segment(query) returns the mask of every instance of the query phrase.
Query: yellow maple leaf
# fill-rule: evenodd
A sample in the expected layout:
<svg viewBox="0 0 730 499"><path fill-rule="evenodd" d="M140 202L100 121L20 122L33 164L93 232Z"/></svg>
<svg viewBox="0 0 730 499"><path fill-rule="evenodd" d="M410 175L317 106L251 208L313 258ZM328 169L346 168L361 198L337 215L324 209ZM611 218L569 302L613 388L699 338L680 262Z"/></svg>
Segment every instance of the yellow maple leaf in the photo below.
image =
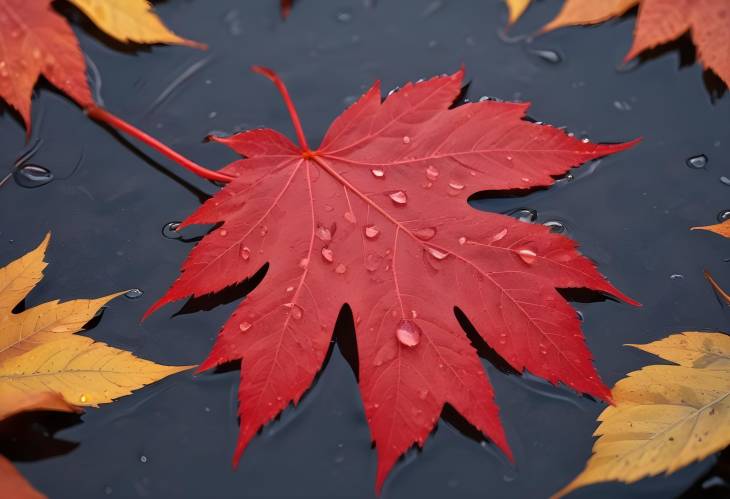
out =
<svg viewBox="0 0 730 499"><path fill-rule="evenodd" d="M192 366L163 366L136 357L129 353L75 334L109 301L122 293L118 293L93 300L76 300L60 303L56 300L29 309L17 314L12 313L13 307L23 299L42 278L46 264L43 260L50 237L48 234L41 244L34 250L0 270L0 403L45 391L59 392L67 401L77 405L95 406L129 394L136 389Z"/></svg>
<svg viewBox="0 0 730 499"><path fill-rule="evenodd" d="M161 43L186 45L201 48L205 48L205 45L180 37L167 28L153 11L150 3L146 0L67 0L88 16L94 24L109 35L122 42L131 42L147 44Z"/></svg>
<svg viewBox="0 0 730 499"><path fill-rule="evenodd" d="M562 27L578 25L601 23L615 17L620 16L639 3L639 0L602 0L598 1L588 0L565 0L562 8L556 17L541 30L548 31ZM514 23L519 18L529 5L532 0L505 0L510 14L510 23Z"/></svg>
<svg viewBox="0 0 730 499"><path fill-rule="evenodd" d="M561 497L579 487L595 483L614 480L631 483L645 477L669 473L722 449L730 443L730 336L720 332L684 332L644 345L630 345L658 356L677 365L651 365L631 373L616 384L612 392L615 405L604 410L598 419L601 423L594 434L599 437L593 448L593 454L583 472L553 497Z"/></svg>

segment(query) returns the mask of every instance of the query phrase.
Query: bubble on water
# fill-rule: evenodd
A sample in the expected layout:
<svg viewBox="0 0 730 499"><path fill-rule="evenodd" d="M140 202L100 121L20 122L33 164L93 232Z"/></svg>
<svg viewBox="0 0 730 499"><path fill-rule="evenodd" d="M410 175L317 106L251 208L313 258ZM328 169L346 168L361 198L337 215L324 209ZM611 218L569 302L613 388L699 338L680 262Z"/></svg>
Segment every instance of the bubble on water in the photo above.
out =
<svg viewBox="0 0 730 499"><path fill-rule="evenodd" d="M135 288L128 290L124 295L126 298L131 299L136 299L142 296L144 293L141 289Z"/></svg>
<svg viewBox="0 0 730 499"><path fill-rule="evenodd" d="M402 320L397 324L396 331L396 337L401 344L409 347L413 347L419 344L422 332L420 327L414 322L410 320Z"/></svg>
<svg viewBox="0 0 730 499"><path fill-rule="evenodd" d="M182 223L178 221L170 222L164 225L161 230L162 234L165 238L172 239L178 239L181 237L181 233L177 230Z"/></svg>
<svg viewBox="0 0 730 499"><path fill-rule="evenodd" d="M138 459L143 463L147 463L148 461L148 460L147 456L143 455Z"/></svg>
<svg viewBox="0 0 730 499"><path fill-rule="evenodd" d="M48 184L54 179L54 175L47 169L43 167L35 165L28 164L20 167L14 171L13 178L18 185L25 188L36 188Z"/></svg>
<svg viewBox="0 0 730 499"><path fill-rule="evenodd" d="M522 222L531 223L536 221L538 216L538 212L534 209L524 208L513 210L507 213L510 216Z"/></svg>
<svg viewBox="0 0 730 499"><path fill-rule="evenodd" d="M684 277L684 275L676 273L670 275L670 279L675 280L679 279L683 279Z"/></svg>
<svg viewBox="0 0 730 499"><path fill-rule="evenodd" d="M726 185L730 186L730 178L729 178L725 176L721 176L720 178L720 182Z"/></svg>
<svg viewBox="0 0 730 499"><path fill-rule="evenodd" d="M687 166L694 169L701 169L706 167L708 163L708 159L707 156L703 154L699 154L691 157L686 160Z"/></svg>
<svg viewBox="0 0 730 499"><path fill-rule="evenodd" d="M528 52L551 64L556 64L561 63L563 59L559 52L554 50L546 49L533 49Z"/></svg>
<svg viewBox="0 0 730 499"><path fill-rule="evenodd" d="M389 195L390 198L395 204L400 205L405 205L407 202L407 196L405 192L401 190L396 191L392 192Z"/></svg>
<svg viewBox="0 0 730 499"><path fill-rule="evenodd" d="M724 222L728 220L730 220L730 210L722 210L717 216L718 223L719 222Z"/></svg>
<svg viewBox="0 0 730 499"><path fill-rule="evenodd" d="M551 220L543 223L544 226L549 228L550 232L558 234L562 234L566 232L567 228L563 222L556 220Z"/></svg>

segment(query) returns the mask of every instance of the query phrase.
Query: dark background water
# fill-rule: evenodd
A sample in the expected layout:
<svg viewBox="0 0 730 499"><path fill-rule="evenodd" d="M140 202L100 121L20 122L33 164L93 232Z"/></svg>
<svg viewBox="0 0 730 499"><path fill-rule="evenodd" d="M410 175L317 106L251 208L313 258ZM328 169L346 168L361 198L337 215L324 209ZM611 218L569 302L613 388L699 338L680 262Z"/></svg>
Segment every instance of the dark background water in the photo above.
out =
<svg viewBox="0 0 730 499"><path fill-rule="evenodd" d="M281 22L277 1L173 0L157 3L159 15L178 33L210 44L208 52L164 46L123 50L67 7L84 50L103 76L97 82L105 106L201 163L216 169L234 158L224 146L200 143L210 131L231 131L264 125L294 135L288 116L272 84L246 69L256 63L277 69L292 91L311 144L319 141L331 120L378 77L387 88L466 65L470 98L486 96L532 101L532 117L608 143L643 136L639 147L574 171L574 179L523 197L481 197L473 203L477 208L502 212L522 208L537 209L537 222L559 220L613 283L645 305L639 309L611 301L576 302L598 369L608 384L657 359L622 344L648 342L682 330L727 330L728 316L701 274L705 268L730 287L730 241L687 228L714 223L719 212L730 208L730 187L718 179L730 175L730 97L718 98L717 80L704 77L687 39L672 45L626 71L616 70L631 41L634 15L596 27L563 29L531 41L506 42L497 35L507 16L500 0L296 1L290 19ZM82 416L33 416L22 419L24 433L2 447L36 486L53 497L374 497L375 459L353 371L336 345L316 384L297 409L289 409L253 441L235 472L230 465L237 432L236 399L239 371L178 375ZM54 181L31 190L12 180L0 189L0 263L4 264L36 246L46 231L53 230L46 277L26 302L28 306L57 298L95 297L121 289L141 288L141 298L115 300L87 335L161 363L200 363L240 295L211 301L212 310L178 314L181 305L169 306L140 325L139 316L168 287L193 244L193 230L179 240L163 238L161 227L188 215L214 187L87 119L70 101L41 83L34 98L32 143L42 141L30 163L50 169ZM442 420L422 452L409 454L392 472L381 497L546 497L577 475L590 454L595 418L605 406L528 376L505 375L485 360L517 464L511 465L489 444L480 445L463 426ZM711 472L713 457L668 477L649 478L631 486L611 483L577 491L572 497L664 498L680 495L694 483L697 494L728 494ZM7 108L0 108L0 154L6 173L27 146L23 129ZM509 36L532 31L556 14L560 1L538 1ZM706 168L690 169L685 160L701 153L708 157ZM338 335L345 346L348 325Z"/></svg>

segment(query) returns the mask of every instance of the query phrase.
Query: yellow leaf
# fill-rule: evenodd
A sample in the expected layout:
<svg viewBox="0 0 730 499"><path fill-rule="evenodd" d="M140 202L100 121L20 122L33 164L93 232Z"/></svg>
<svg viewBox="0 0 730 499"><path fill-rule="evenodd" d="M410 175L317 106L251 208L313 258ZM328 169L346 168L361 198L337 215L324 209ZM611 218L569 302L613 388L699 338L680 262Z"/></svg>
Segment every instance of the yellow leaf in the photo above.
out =
<svg viewBox="0 0 730 499"><path fill-rule="evenodd" d="M505 0L508 8L509 14L509 24L512 24L518 20L527 8L529 5L531 0Z"/></svg>
<svg viewBox="0 0 730 499"><path fill-rule="evenodd" d="M614 480L631 483L645 477L669 473L722 449L730 443L730 336L723 333L684 332L649 344L632 346L654 354L678 365L651 365L632 373L617 383L613 390L615 405L606 409L598 418L601 423L594 434L599 437L594 446L592 456L583 472L554 496L560 497L579 487L595 483Z"/></svg>
<svg viewBox="0 0 730 499"><path fill-rule="evenodd" d="M32 308L17 314L12 313L13 307L24 298L43 277L45 251L50 238L50 233L37 248L0 270L0 414L15 412L13 408L24 399L33 400L38 394L50 391L59 393L71 404L95 406L129 394L136 389L192 366L164 366L135 357L130 353L74 334L82 329L108 301L122 293L118 293L93 300L76 300L60 303L56 300Z"/></svg>
<svg viewBox="0 0 730 499"><path fill-rule="evenodd" d="M161 43L186 45L199 48L205 48L205 45L180 37L168 29L152 11L152 7L147 0L68 0L82 11L104 32L122 42L132 42L148 44Z"/></svg>
<svg viewBox="0 0 730 499"><path fill-rule="evenodd" d="M638 4L640 0L602 0L598 1L592 0L566 0L561 10L556 17L541 30L548 31L562 27L577 25L595 24L603 22L615 17L621 16L631 8Z"/></svg>
<svg viewBox="0 0 730 499"><path fill-rule="evenodd" d="M727 238L730 238L730 220L727 220L722 223L708 226L704 226L692 227L691 230L704 230L713 232Z"/></svg>
<svg viewBox="0 0 730 499"><path fill-rule="evenodd" d="M55 391L62 394L66 400L81 406L96 406L130 394L132 391L170 375L190 368L193 366L164 366L138 358L126 351L114 348L86 337L74 335L59 335L60 339L39 346L28 352L0 363L0 399L13 394L20 395L46 390Z"/></svg>

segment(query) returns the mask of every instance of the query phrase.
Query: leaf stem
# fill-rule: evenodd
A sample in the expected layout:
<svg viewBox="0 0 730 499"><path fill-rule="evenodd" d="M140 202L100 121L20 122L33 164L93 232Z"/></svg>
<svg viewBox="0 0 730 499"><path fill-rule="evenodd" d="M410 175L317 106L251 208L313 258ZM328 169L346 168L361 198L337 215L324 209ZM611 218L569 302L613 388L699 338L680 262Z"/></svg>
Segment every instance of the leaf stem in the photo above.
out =
<svg viewBox="0 0 730 499"><path fill-rule="evenodd" d="M306 153L311 153L305 137L299 117L296 109L285 85L276 72L268 68L260 66L252 66L251 70L266 77L273 82L281 94L289 112L293 124L302 150Z"/></svg>
<svg viewBox="0 0 730 499"><path fill-rule="evenodd" d="M84 109L88 116L95 120L106 124L137 139L146 144L186 169L205 179L226 183L230 182L234 178L228 175L208 169L196 163L180 154L161 142L127 122L102 108L97 106L90 106Z"/></svg>

